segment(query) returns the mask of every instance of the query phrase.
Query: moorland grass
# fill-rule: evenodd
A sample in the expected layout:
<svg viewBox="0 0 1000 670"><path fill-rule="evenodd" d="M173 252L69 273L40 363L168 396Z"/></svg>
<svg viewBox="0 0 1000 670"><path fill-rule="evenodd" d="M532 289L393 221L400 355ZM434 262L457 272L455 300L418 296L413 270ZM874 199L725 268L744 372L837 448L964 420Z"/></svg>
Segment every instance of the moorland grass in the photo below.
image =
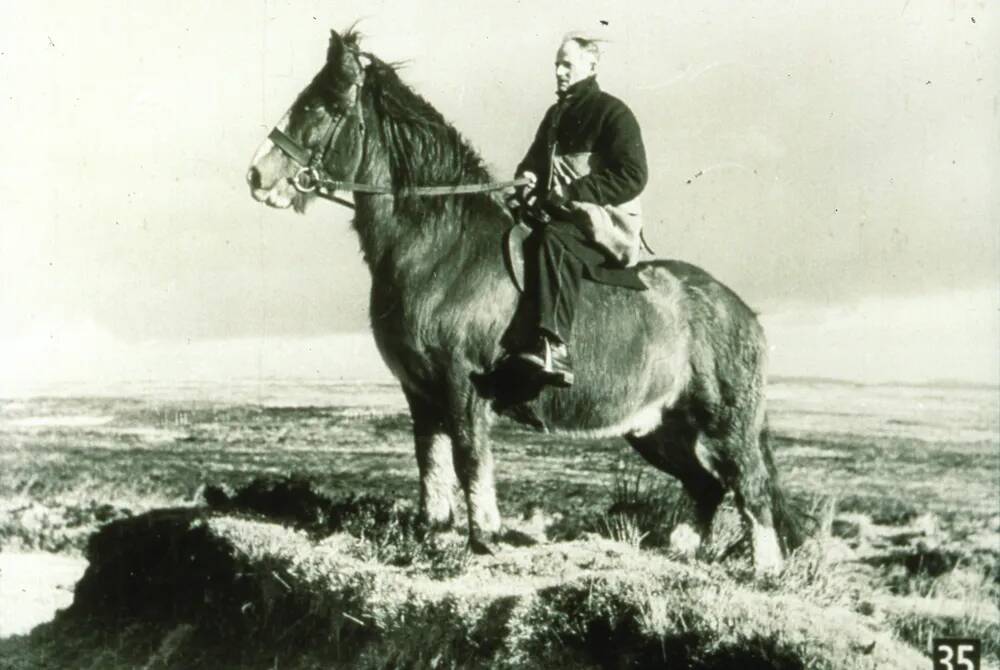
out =
<svg viewBox="0 0 1000 670"><path fill-rule="evenodd" d="M598 539L505 548L501 556L477 558L452 577L434 579L414 561L404 568L373 559L375 552L357 549L367 541L342 532L322 538L258 516L179 508L110 523L92 540L88 552L91 566L78 587L74 605L55 620L22 639L0 645L0 657L8 663L73 662L76 668L119 668L155 665L164 668L219 667L424 667L644 667L666 663L706 670L720 668L913 668L920 655L845 607L821 607L788 590L740 584L723 571L700 563L682 563L612 541Z"/></svg>
<svg viewBox="0 0 1000 670"><path fill-rule="evenodd" d="M344 416L325 408L186 408L167 423L169 438L151 444L132 435L80 430L6 430L0 452L0 548L83 552L92 533L106 524L163 508L181 508L196 514L210 484L232 493L260 475L308 477L312 489L329 500L355 502L369 498L375 508L346 521L335 537L353 538L340 553L434 585L463 577L471 568L459 534L428 540L410 522L416 487L409 419L403 414L362 418ZM724 504L711 543L701 549L699 567L752 593L794 598L821 608L840 608L924 651L934 631L963 631L984 638L988 658L996 658L998 643L997 498L998 455L995 443L939 443L878 435L777 432L775 443L779 470L792 495L808 503L835 502L819 541L802 548L791 560L779 584L754 582L746 558L746 543L731 505ZM533 515L543 519L530 535L558 546L612 537L659 559L669 552L669 533L686 520L689 510L677 484L647 466L619 440L594 440L570 445L562 437L529 433L505 421L495 428L499 497L504 518L515 527L520 517ZM183 622L166 631L130 624L114 635L115 645L142 649L144 665L150 648L177 659L208 644L203 627ZM539 553L525 564L510 559L492 575L502 585L513 575L527 575L552 554ZM340 638L356 634L353 610L344 610ZM73 638L94 652L97 633L81 629ZM159 414L144 405L124 420L141 423ZM298 525L307 542L320 542L316 528ZM935 520L933 531L910 528L928 516ZM500 619L506 605L494 604L490 620ZM306 660L304 649L288 647ZM308 629L306 617L294 630ZM284 586L273 578L268 588ZM94 658L109 658L107 648Z"/></svg>

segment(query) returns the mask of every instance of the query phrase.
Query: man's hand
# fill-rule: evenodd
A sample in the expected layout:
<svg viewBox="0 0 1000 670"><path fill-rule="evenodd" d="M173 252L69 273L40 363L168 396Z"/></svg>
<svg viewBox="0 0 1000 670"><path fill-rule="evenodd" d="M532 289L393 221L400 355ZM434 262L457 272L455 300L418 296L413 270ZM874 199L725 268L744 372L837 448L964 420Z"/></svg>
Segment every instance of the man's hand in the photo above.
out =
<svg viewBox="0 0 1000 670"><path fill-rule="evenodd" d="M534 191L537 185L538 179L537 175L533 172L529 171L525 171L520 177L528 180L528 183L524 188L526 192Z"/></svg>
<svg viewBox="0 0 1000 670"><path fill-rule="evenodd" d="M528 180L528 184L524 186L517 188L515 192L517 200L524 205L529 206L533 205L534 196L534 192L537 186L538 180L537 176L534 172L526 171L516 178L524 178Z"/></svg>

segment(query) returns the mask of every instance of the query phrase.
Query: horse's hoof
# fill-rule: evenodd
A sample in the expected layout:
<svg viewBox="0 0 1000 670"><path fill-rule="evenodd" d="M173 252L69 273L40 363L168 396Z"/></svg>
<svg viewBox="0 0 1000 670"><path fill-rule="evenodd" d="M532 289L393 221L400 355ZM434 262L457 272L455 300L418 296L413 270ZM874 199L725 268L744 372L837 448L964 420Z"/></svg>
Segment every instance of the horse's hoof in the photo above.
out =
<svg viewBox="0 0 1000 670"><path fill-rule="evenodd" d="M542 543L538 538L521 531L511 529L504 532L502 537L502 541L507 544L517 547L521 547L536 546Z"/></svg>
<svg viewBox="0 0 1000 670"><path fill-rule="evenodd" d="M494 543L478 538L470 538L469 545L471 552L477 555L487 555L492 556L498 554L498 549Z"/></svg>
<svg viewBox="0 0 1000 670"><path fill-rule="evenodd" d="M417 524L417 530L423 534L428 535L442 533L446 533L454 529L455 525L454 520L451 516L444 518L433 519L429 518L425 515L421 515L418 519Z"/></svg>
<svg viewBox="0 0 1000 670"><path fill-rule="evenodd" d="M779 563L763 565L754 565L754 572L755 578L765 583L774 582L780 577L783 570L783 563L779 561Z"/></svg>
<svg viewBox="0 0 1000 670"><path fill-rule="evenodd" d="M672 551L676 552L679 556L690 559L694 559L702 545L701 536L689 525L685 523L681 523L672 531L669 537L669 546Z"/></svg>

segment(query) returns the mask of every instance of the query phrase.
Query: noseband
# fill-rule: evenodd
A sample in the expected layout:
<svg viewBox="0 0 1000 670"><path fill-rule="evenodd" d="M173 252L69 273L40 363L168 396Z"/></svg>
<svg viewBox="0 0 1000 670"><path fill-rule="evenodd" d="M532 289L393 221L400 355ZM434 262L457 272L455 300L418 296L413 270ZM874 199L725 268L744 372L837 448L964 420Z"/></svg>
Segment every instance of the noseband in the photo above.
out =
<svg viewBox="0 0 1000 670"><path fill-rule="evenodd" d="M294 162L301 167L290 182L299 193L314 193L319 196L352 208L354 204L335 195L335 191L372 194L396 195L437 196L482 193L527 185L530 181L524 178L509 181L449 186L416 186L397 189L387 186L366 184L349 181L327 179L323 166L328 152L335 144L348 119L356 117L363 136L365 129L364 116L358 111L361 89L363 81L353 84L356 89L355 102L350 109L328 128L319 145L321 150L314 152L303 146L277 127L272 129L267 137Z"/></svg>
<svg viewBox="0 0 1000 670"><path fill-rule="evenodd" d="M302 193L314 192L323 181L320 177L327 154L335 144L348 119L356 116L362 135L365 128L363 115L356 110L361 84L357 82L351 86L355 91L355 102L348 113L342 114L326 131L319 144L320 150L314 153L275 126L267 137L299 166L299 170L291 180L296 190Z"/></svg>

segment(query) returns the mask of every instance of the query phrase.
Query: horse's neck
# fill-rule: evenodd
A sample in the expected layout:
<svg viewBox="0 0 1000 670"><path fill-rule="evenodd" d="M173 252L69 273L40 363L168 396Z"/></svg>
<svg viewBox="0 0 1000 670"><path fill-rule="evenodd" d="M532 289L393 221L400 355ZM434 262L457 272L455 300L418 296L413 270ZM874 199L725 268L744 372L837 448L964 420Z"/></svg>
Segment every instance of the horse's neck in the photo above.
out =
<svg viewBox="0 0 1000 670"><path fill-rule="evenodd" d="M423 284L419 280L433 274L438 281L448 281L448 275L459 270L471 258L481 257L484 249L494 246L499 260L501 226L495 221L472 221L464 210L468 202L432 203L416 201L396 202L395 196L359 195L355 198L357 207L354 226L359 236L363 254L374 279L410 285ZM389 183L388 171L384 169L364 170L363 180L373 183ZM498 211L485 216L503 216Z"/></svg>
<svg viewBox="0 0 1000 670"><path fill-rule="evenodd" d="M356 199L357 207L354 225L358 234L364 258L374 276L391 277L400 281L406 281L431 271L445 251L452 247L447 238L454 236L451 228L429 218L421 218L416 212L396 207L393 196L361 196Z"/></svg>

